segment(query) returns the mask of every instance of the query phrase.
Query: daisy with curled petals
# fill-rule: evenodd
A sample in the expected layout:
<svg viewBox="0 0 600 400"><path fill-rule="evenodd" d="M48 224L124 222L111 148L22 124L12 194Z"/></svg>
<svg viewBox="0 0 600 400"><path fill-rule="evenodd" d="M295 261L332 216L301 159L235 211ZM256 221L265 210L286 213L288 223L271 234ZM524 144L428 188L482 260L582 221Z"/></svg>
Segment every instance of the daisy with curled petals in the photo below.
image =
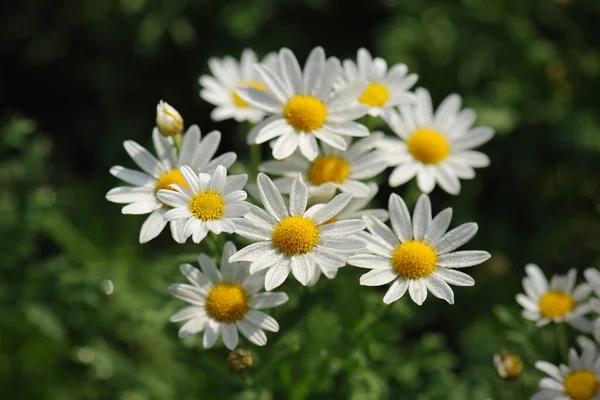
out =
<svg viewBox="0 0 600 400"><path fill-rule="evenodd" d="M200 243L209 231L219 235L223 232L233 233L236 228L232 218L241 217L247 213L248 209L244 202L247 196L246 192L242 190L247 180L247 174L227 176L226 167L218 166L212 175L203 173L196 174L187 166L182 166L180 170L186 185L171 184L172 190L160 189L157 194L158 198L165 204L173 208L164 214L164 220L169 221L185 221L183 231L184 241L191 236L194 243Z"/></svg>
<svg viewBox="0 0 600 400"><path fill-rule="evenodd" d="M353 255L348 260L348 264L372 270L360 277L360 284L367 286L379 286L393 282L383 299L384 303L389 304L399 299L408 291L413 301L419 305L423 304L429 290L434 296L446 300L449 304L454 304L454 294L449 284L460 286L472 286L475 282L470 276L454 269L477 265L490 258L490 254L484 251L453 251L468 241L476 234L478 228L476 223L466 223L446 233L452 214L452 208L445 209L432 219L430 199L427 195L421 195L417 202L412 219L404 202L399 195L391 194L389 201L389 212L393 231L380 221L370 216L364 217L369 233L363 233L359 235L367 244L368 253Z"/></svg>
<svg viewBox="0 0 600 400"><path fill-rule="evenodd" d="M171 322L187 321L179 330L179 337L183 338L204 331L203 346L210 349L221 334L226 347L232 350L238 345L238 331L252 343L261 346L266 344L267 338L263 330L278 332L279 326L276 320L259 310L276 307L288 301L288 296L283 292L260 293L263 286L264 273L248 275L248 263L229 263L228 258L237 251L233 243L227 242L222 253L220 271L206 254L199 254L200 271L189 264L182 264L179 268L191 284L174 284L169 287L169 292L174 296L191 304L177 312L170 318Z"/></svg>
<svg viewBox="0 0 600 400"><path fill-rule="evenodd" d="M539 385L540 391L532 396L530 400L600 400L600 360L596 346L591 340L579 340L582 351L579 355L574 348L570 348L569 355L568 365L563 364L557 366L545 361L537 361L535 364L536 368L549 376L540 380Z"/></svg>
<svg viewBox="0 0 600 400"><path fill-rule="evenodd" d="M220 132L216 131L211 132L201 140L201 132L197 125L192 125L184 136L179 155L172 137L163 137L155 127L152 136L157 158L136 142L129 140L124 142L124 147L126 151L143 172L130 169L119 166L115 166L110 169L111 174L132 186L122 186L111 189L106 195L107 200L116 203L128 204L121 209L123 214L150 214L142 226L139 238L140 243L145 243L158 236L167 224L163 216L170 208L163 203L157 196L157 192L162 189L171 190L171 184L177 184L185 188L186 184L178 167L188 165L196 172L212 173L219 164L227 168L235 162L237 156L232 151L212 159L219 145L221 138ZM173 239L179 243L185 242L183 231L183 222L173 221L170 226Z"/></svg>
<svg viewBox="0 0 600 400"><path fill-rule="evenodd" d="M202 99L216 106L211 115L212 121L220 121L232 118L238 122L247 121L257 124L264 116L264 112L251 106L236 93L237 89L243 87L252 87L261 91L267 90L266 86L254 68L258 63L257 57L253 50L245 49L242 53L239 63L231 55L222 59L216 58L209 59L208 65L213 76L205 75L200 78L199 82L203 88L200 92ZM275 66L274 53L262 60L268 65Z"/></svg>
<svg viewBox="0 0 600 400"><path fill-rule="evenodd" d="M576 328L589 333L591 329L591 323L582 315L588 312L588 307L585 301L591 292L591 288L586 282L575 287L577 273L575 269L571 269L567 275L555 275L549 282L539 267L534 264L527 264L525 270L527 275L522 282L525 294L518 294L515 299L524 309L522 313L523 317L531 321L535 321L537 326L545 326L551 322L558 323L566 322Z"/></svg>
<svg viewBox="0 0 600 400"><path fill-rule="evenodd" d="M389 166L396 166L389 178L389 186L396 187L416 177L420 190L425 193L431 192L437 183L444 191L454 195L459 194L461 186L459 179L472 179L475 175L474 168L486 167L491 162L486 155L472 149L490 140L495 133L488 127L472 127L476 116L470 108L460 111L461 99L455 94L448 96L434 113L432 109L431 99L428 90L420 88L416 91L416 105L400 105L400 115L395 111L386 112L384 117L394 132L401 140L390 138L381 142L382 149L386 150Z"/></svg>
<svg viewBox="0 0 600 400"><path fill-rule="evenodd" d="M258 144L273 140L273 158L284 159L290 156L298 147L303 155L310 160L314 160L318 154L317 139L341 150L346 150L347 143L342 136L368 136L369 132L366 127L353 121L366 113L369 108L355 101L364 89L364 85L358 81L341 90L333 91L333 85L340 73L341 67L338 59L332 58L326 60L324 50L318 46L310 54L302 71L293 52L285 48L280 50L278 62L279 67L277 71L264 64L259 65L255 68L269 90L265 91L252 87L241 88L236 91L244 101L265 112L269 117L252 129L249 135L249 142Z"/></svg>
<svg viewBox="0 0 600 400"><path fill-rule="evenodd" d="M305 286L316 281L321 272L330 279L334 277L338 268L343 267L349 254L361 250L364 246L363 242L349 237L364 229L365 225L363 221L353 219L325 224L324 223L335 217L348 203L352 196L345 193L340 194L323 206L314 206L306 210L308 195L307 188L299 176L294 182L291 189L289 207L271 180L262 172L258 176L258 190L265 210L248 203L249 212L241 219L236 219L236 233L255 242L239 251L230 258L230 262L245 261L251 262L250 273L268 269L265 279L265 289L269 291L281 285L291 272L298 281Z"/></svg>
<svg viewBox="0 0 600 400"><path fill-rule="evenodd" d="M363 82L367 87L358 99L359 102L369 107L369 115L376 117L381 115L384 110L392 108L401 104L409 104L414 103L414 95L408 91L418 80L417 74L408 74L408 67L404 64L397 64L388 69L387 63L384 59L379 57L373 58L368 50L361 48L357 54L357 63L351 60L344 60L343 65L342 86L358 81Z"/></svg>
<svg viewBox="0 0 600 400"><path fill-rule="evenodd" d="M277 187L284 193L289 193L293 180L297 175L301 175L306 183L310 196L317 194L333 195L337 189L351 194L356 197L366 197L371 193L368 184L361 181L377 176L387 167L387 163L382 156L380 151L374 150L376 145L383 137L383 133L378 132L356 142L345 151L341 151L326 144L322 145L322 153L313 161L308 160L297 152L285 160L279 161L267 161L260 166L259 170L270 174L286 176L275 181Z"/></svg>

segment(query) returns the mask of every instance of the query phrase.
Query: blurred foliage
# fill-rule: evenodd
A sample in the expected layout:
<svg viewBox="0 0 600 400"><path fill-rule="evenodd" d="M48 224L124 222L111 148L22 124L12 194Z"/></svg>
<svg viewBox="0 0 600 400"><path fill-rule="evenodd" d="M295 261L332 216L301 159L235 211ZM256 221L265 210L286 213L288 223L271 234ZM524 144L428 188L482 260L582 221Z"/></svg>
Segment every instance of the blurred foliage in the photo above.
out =
<svg viewBox="0 0 600 400"><path fill-rule="evenodd" d="M0 241L3 251L0 260L0 394L17 399L269 399L273 398L428 399L525 399L533 393L541 375L532 368L535 360L561 361L552 327L538 329L520 317L515 299L526 262L536 262L549 273L600 264L600 94L600 3L593 0L468 0L290 1L92 0L47 2L33 0L1 5L0 46L4 79L0 81ZM303 57L316 45L324 45L328 54L354 58L357 47L366 46L392 63L403 62L420 75L419 84L430 89L436 102L452 91L464 95L464 103L478 112L478 122L494 127L499 135L483 149L492 157L492 165L464 184L459 198L436 191L432 197L435 211L452 205L456 223L477 221L481 230L469 247L491 251L493 259L471 270L477 281L475 288L458 288L454 307L431 298L420 308L405 299L387 308L381 301L384 289L359 287L357 270L345 267L334 281L322 281L310 290L288 281L282 288L290 294L291 302L272 313L281 323L281 333L270 335L266 348L249 347L255 361L252 370L239 376L227 369L225 347L202 350L200 336L180 341L168 318L181 304L166 293L169 283L184 281L176 266L194 259L203 246L175 245L167 234L142 247L136 242L143 217L121 216L117 206L104 201L105 192L117 183L107 172L111 165L131 163L120 145L127 138L149 145L156 101L162 98L177 107L188 123L198 123L204 131L220 129L225 135L221 150L236 150L243 160L247 151L234 122L212 123L208 117L211 107L197 97L197 80L210 56L240 53L247 46L263 54L286 45ZM493 370L492 355L505 348L521 355L525 363L525 374L516 382L503 382ZM417 195L414 184L398 190L413 205ZM381 202L391 190L383 186Z"/></svg>

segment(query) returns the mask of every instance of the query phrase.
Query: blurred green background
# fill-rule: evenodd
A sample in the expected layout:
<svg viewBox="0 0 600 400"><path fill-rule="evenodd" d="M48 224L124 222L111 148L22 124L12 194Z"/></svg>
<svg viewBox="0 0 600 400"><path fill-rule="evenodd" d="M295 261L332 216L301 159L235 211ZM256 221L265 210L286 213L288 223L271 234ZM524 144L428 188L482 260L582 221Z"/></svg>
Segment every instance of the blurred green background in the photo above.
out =
<svg viewBox="0 0 600 400"><path fill-rule="evenodd" d="M521 318L514 297L519 290L525 262L536 262L548 273L600 265L600 3L595 0L396 0L356 1L326 0L280 1L104 0L56 1L28 0L0 5L0 49L2 76L0 83L0 244L0 395L17 399L289 399L525 399L534 393L541 374L533 369L534 360L561 361L552 326L540 330ZM405 298L387 308L381 303L385 288L360 287L358 281L361 271L347 266L334 281L321 280L315 288L304 289L291 279L283 285L292 300L272 313L282 325L264 349L247 345L254 357L254 368L241 376L230 371L225 362L228 352L222 345L207 351L201 348L201 336L178 340L176 327L167 318L183 304L167 295L168 284L184 281L176 265L194 260L202 245L175 245L167 232L143 247L136 241L143 216L123 216L103 195L118 182L107 171L114 164L133 166L121 145L128 138L149 146L156 103L162 98L180 110L187 124L198 123L204 132L219 128L225 137L220 150L235 149L242 161L247 157L243 128L230 121L214 124L208 116L212 107L199 99L197 78L206 71L209 56L238 55L248 46L262 55L286 45L302 60L313 46L324 45L328 55L353 58L361 45L392 63L405 62L438 103L448 94L457 91L478 114L478 123L493 126L498 135L483 148L493 163L464 185L461 195L453 198L438 189L431 195L435 212L452 205L456 224L476 220L481 230L467 248L489 250L493 256L489 262L469 270L478 283L472 288L457 288L454 307L432 297L420 308ZM520 354L526 364L522 379L507 383L498 377L491 362L492 355L506 348ZM413 206L418 194L414 184L396 190ZM390 191L385 184L378 202L383 206Z"/></svg>

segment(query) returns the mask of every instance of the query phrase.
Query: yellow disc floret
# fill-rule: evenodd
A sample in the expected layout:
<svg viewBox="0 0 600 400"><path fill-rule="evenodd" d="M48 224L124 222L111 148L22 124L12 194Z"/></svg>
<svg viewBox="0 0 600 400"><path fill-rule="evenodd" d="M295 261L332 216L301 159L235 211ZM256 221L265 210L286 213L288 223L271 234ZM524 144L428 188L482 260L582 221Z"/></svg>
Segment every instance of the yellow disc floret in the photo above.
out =
<svg viewBox="0 0 600 400"><path fill-rule="evenodd" d="M315 185L320 185L328 182L341 183L345 181L349 174L350 166L346 160L340 157L332 156L324 156L316 159L311 165L308 172L308 176L311 183Z"/></svg>
<svg viewBox="0 0 600 400"><path fill-rule="evenodd" d="M213 189L210 190L199 192L192 197L188 207L189 210L195 217L204 221L217 219L221 218L224 212L224 201L222 195L218 193Z"/></svg>
<svg viewBox="0 0 600 400"><path fill-rule="evenodd" d="M565 394L574 400L590 400L596 396L600 390L600 384L595 374L588 370L575 370L568 375L564 380Z"/></svg>
<svg viewBox="0 0 600 400"><path fill-rule="evenodd" d="M159 178L156 183L156 191L163 189L176 191L169 185L173 184L177 184L182 187L189 188L179 169L175 169L168 172L162 174Z"/></svg>
<svg viewBox="0 0 600 400"><path fill-rule="evenodd" d="M437 267L437 255L435 250L426 243L419 241L407 241L397 246L392 255L391 264L395 271L404 279L418 279L426 277L432 273Z"/></svg>
<svg viewBox="0 0 600 400"><path fill-rule="evenodd" d="M436 164L444 160L450 152L450 145L445 136L434 130L428 129L417 129L411 136L406 143L409 151L417 160L425 164Z"/></svg>
<svg viewBox="0 0 600 400"><path fill-rule="evenodd" d="M547 318L564 317L569 312L573 310L575 305L574 299L570 295L566 293L553 291L549 291L540 298L539 303L540 311L543 317Z"/></svg>
<svg viewBox="0 0 600 400"><path fill-rule="evenodd" d="M325 122L327 114L326 106L318 98L311 96L299 96L292 97L289 101L283 108L283 114L289 124L293 126L297 131L310 132L319 129Z"/></svg>
<svg viewBox="0 0 600 400"><path fill-rule="evenodd" d="M266 87L262 83L255 81L242 81L237 84L236 88L248 87L252 87L262 91L266 91ZM236 93L235 89L231 91L234 104L239 107L250 107L250 105L245 101Z"/></svg>
<svg viewBox="0 0 600 400"><path fill-rule="evenodd" d="M211 289L206 299L205 308L210 317L220 322L231 323L243 319L249 308L249 297L245 290L240 285L232 283L220 283Z"/></svg>
<svg viewBox="0 0 600 400"><path fill-rule="evenodd" d="M310 252L319 241L319 234L318 229L312 219L299 216L285 217L276 225L272 235L272 241L276 248L281 252L289 256L304 254Z"/></svg>
<svg viewBox="0 0 600 400"><path fill-rule="evenodd" d="M389 98L389 92L386 86L380 83L372 82L368 86L359 98L358 100L362 103L372 107L381 107L386 103Z"/></svg>

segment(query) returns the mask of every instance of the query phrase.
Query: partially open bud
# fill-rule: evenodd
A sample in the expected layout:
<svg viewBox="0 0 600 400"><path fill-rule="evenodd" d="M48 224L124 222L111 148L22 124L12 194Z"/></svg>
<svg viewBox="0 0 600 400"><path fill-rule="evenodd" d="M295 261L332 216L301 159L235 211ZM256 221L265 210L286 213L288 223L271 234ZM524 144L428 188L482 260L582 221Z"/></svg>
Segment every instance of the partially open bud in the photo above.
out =
<svg viewBox="0 0 600 400"><path fill-rule="evenodd" d="M252 355L248 350L241 348L236 348L230 352L227 358L227 362L231 370L235 372L240 373L244 372L252 366L253 362Z"/></svg>
<svg viewBox="0 0 600 400"><path fill-rule="evenodd" d="M508 380L516 379L519 378L523 370L523 363L519 356L515 354L508 352L504 351L499 354L494 355L494 364L497 372L501 378Z"/></svg>
<svg viewBox="0 0 600 400"><path fill-rule="evenodd" d="M182 117L176 109L171 106L167 103L161 100L157 106L156 121L157 126L161 134L166 137L174 135L183 131L184 126L184 122Z"/></svg>

